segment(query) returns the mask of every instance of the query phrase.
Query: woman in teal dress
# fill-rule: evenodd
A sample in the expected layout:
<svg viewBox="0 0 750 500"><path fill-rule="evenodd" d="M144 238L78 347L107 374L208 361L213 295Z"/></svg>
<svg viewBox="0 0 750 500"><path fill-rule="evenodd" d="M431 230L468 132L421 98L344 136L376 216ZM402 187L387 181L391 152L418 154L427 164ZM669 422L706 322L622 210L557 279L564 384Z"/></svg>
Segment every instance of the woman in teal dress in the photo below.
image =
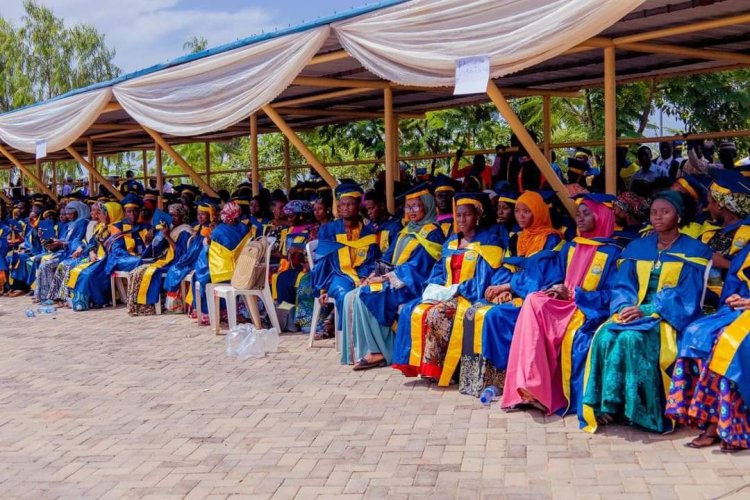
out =
<svg viewBox="0 0 750 500"><path fill-rule="evenodd" d="M655 232L644 238L635 240L627 246L622 255L622 261L612 287L611 318L595 334L590 348L585 374L582 420L583 429L593 433L599 425L623 420L653 432L672 431L673 423L664 416L666 398L671 380L672 366L676 358L678 338L684 328L700 315L707 267L712 256L711 250L704 244L679 232L680 226L688 223L684 215L683 195L673 191L665 191L656 195L650 209L650 218Z"/></svg>

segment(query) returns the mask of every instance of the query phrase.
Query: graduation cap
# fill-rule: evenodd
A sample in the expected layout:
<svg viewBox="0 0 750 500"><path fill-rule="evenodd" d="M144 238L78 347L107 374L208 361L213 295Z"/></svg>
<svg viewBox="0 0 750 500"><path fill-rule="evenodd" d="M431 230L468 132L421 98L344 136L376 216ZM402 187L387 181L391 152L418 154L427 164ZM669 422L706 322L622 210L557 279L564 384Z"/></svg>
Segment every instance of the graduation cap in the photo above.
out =
<svg viewBox="0 0 750 500"><path fill-rule="evenodd" d="M572 197L576 202L576 204L579 204L585 200L588 200L595 203L604 205L611 208L614 206L614 202L618 199L616 196L610 194L594 193L581 193Z"/></svg>
<svg viewBox="0 0 750 500"><path fill-rule="evenodd" d="M197 203L197 210L200 212L207 212L212 215L217 212L221 202L219 198L212 197L204 195L199 200Z"/></svg>
<svg viewBox="0 0 750 500"><path fill-rule="evenodd" d="M544 201L547 205L549 205L553 202L557 195L556 191L548 189L544 190L541 190L537 191L542 197Z"/></svg>
<svg viewBox="0 0 750 500"><path fill-rule="evenodd" d="M358 184L354 183L347 184L340 184L336 186L335 191L336 199L339 200L345 197L349 197L356 198L360 199L364 193L362 188Z"/></svg>
<svg viewBox="0 0 750 500"><path fill-rule="evenodd" d="M40 239L47 240L55 238L56 234L55 228L56 222L50 219L46 219L39 222L39 224L37 228L40 234Z"/></svg>
<svg viewBox="0 0 750 500"><path fill-rule="evenodd" d="M120 204L125 208L139 208L143 206L143 200L139 197L133 193L129 193L121 200Z"/></svg>
<svg viewBox="0 0 750 500"><path fill-rule="evenodd" d="M456 181L449 177L443 174L439 174L431 181L430 186L431 190L435 193L443 191L448 191L457 192L457 185Z"/></svg>
<svg viewBox="0 0 750 500"><path fill-rule="evenodd" d="M159 193L158 190L148 189L146 189L143 198L144 203L145 201L158 202L158 197Z"/></svg>
<svg viewBox="0 0 750 500"><path fill-rule="evenodd" d="M575 158L587 160L592 157L593 154L591 150L583 147L577 147L574 156Z"/></svg>
<svg viewBox="0 0 750 500"><path fill-rule="evenodd" d="M713 169L711 173L714 179L714 183L712 184L710 189L712 190L716 189L718 192L726 194L731 193L740 194L750 196L750 178L745 176L742 172L733 170L719 169Z"/></svg>
<svg viewBox="0 0 750 500"><path fill-rule="evenodd" d="M247 196L244 191L237 191L230 197L229 201L232 201L242 206L249 206L250 202L250 197Z"/></svg>
<svg viewBox="0 0 750 500"><path fill-rule="evenodd" d="M185 184L181 184L174 187L174 191L182 195L187 194L191 194L194 198L200 195L200 190L196 186Z"/></svg>
<svg viewBox="0 0 750 500"><path fill-rule="evenodd" d="M501 189L496 191L498 197L498 201L504 202L510 204L516 204L517 200L520 195L520 193L516 191L508 189Z"/></svg>
<svg viewBox="0 0 750 500"><path fill-rule="evenodd" d="M680 185L683 190L692 198L697 202L705 203L707 198L707 187L703 184L695 177L689 174L685 174L681 177L676 179L675 184Z"/></svg>
<svg viewBox="0 0 750 500"><path fill-rule="evenodd" d="M396 199L398 201L404 200L408 200L418 198L426 194L430 194L429 185L426 181L415 186L400 194Z"/></svg>

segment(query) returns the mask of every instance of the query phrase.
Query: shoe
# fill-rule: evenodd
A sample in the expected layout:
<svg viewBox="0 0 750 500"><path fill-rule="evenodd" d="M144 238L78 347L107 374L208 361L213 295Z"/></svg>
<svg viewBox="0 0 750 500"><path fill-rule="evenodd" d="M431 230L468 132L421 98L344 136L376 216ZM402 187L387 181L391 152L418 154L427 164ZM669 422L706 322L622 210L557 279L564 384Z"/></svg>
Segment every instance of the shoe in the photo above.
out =
<svg viewBox="0 0 750 500"><path fill-rule="evenodd" d="M387 366L387 364L384 358L376 361L369 362L365 358L361 358L356 361L353 367L353 371L358 371Z"/></svg>

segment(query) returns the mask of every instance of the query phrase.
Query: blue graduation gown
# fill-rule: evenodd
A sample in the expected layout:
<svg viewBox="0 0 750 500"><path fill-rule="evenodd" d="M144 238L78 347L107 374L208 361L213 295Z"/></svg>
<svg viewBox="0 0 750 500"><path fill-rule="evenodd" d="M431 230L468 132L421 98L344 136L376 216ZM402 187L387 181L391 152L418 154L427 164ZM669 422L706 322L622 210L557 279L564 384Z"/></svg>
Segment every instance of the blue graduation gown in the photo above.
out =
<svg viewBox="0 0 750 500"><path fill-rule="evenodd" d="M395 265L393 272L404 285L400 288L393 288L390 283L386 282L379 286L375 285L365 287L361 290L359 298L382 326L391 327L396 319L399 306L421 296L423 290L439 255L432 254L405 227L393 242L385 255L383 260ZM445 239L441 228L435 224L429 224L424 226L420 232L420 236L441 249ZM396 246L401 239L411 241L405 245L400 255L395 255Z"/></svg>
<svg viewBox="0 0 750 500"><path fill-rule="evenodd" d="M395 217L390 217L379 223L371 221L366 225L369 231L376 235L378 242L378 246L382 254L385 254L396 239L403 226L400 220Z"/></svg>
<svg viewBox="0 0 750 500"><path fill-rule="evenodd" d="M166 291L175 291L179 289L181 283L189 273L193 270L198 259L203 249L203 242L205 237L201 233L202 229L207 229L208 226L201 227L200 225L193 226L193 235L186 243L186 247L184 253L177 257L174 263L167 272L163 286Z"/></svg>
<svg viewBox="0 0 750 500"><path fill-rule="evenodd" d="M314 297L319 296L322 290L326 290L330 297L334 298L338 311L344 312L343 303L345 295L356 287L360 280L370 275L375 268L376 260L380 255L376 237L369 229L360 222L361 229L358 240L348 241L343 219L337 219L320 227L318 235L319 242L312 271ZM341 329L340 313L337 322L337 328ZM351 255L350 248L355 250L353 261Z"/></svg>
<svg viewBox="0 0 750 500"><path fill-rule="evenodd" d="M207 311L205 285L209 283L219 283L229 281L234 270L235 252L240 244L248 233L248 227L238 222L234 224L222 223L216 226L212 232L210 245L203 248L195 264L195 273L192 280L201 284L201 311Z"/></svg>

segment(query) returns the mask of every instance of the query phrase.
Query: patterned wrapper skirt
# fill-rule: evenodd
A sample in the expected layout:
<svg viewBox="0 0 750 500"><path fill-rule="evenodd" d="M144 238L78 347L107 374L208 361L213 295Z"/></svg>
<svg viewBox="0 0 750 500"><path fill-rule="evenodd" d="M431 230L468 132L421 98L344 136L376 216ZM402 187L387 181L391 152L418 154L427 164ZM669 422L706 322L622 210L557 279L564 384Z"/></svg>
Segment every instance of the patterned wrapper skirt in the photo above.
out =
<svg viewBox="0 0 750 500"><path fill-rule="evenodd" d="M476 310L484 305L480 304L467 309L464 319L464 328L462 352L459 375L459 392L463 394L478 397L486 387L493 386L498 390L498 396L502 394L505 381L505 371L496 369L492 364L480 354L474 354L474 338Z"/></svg>

